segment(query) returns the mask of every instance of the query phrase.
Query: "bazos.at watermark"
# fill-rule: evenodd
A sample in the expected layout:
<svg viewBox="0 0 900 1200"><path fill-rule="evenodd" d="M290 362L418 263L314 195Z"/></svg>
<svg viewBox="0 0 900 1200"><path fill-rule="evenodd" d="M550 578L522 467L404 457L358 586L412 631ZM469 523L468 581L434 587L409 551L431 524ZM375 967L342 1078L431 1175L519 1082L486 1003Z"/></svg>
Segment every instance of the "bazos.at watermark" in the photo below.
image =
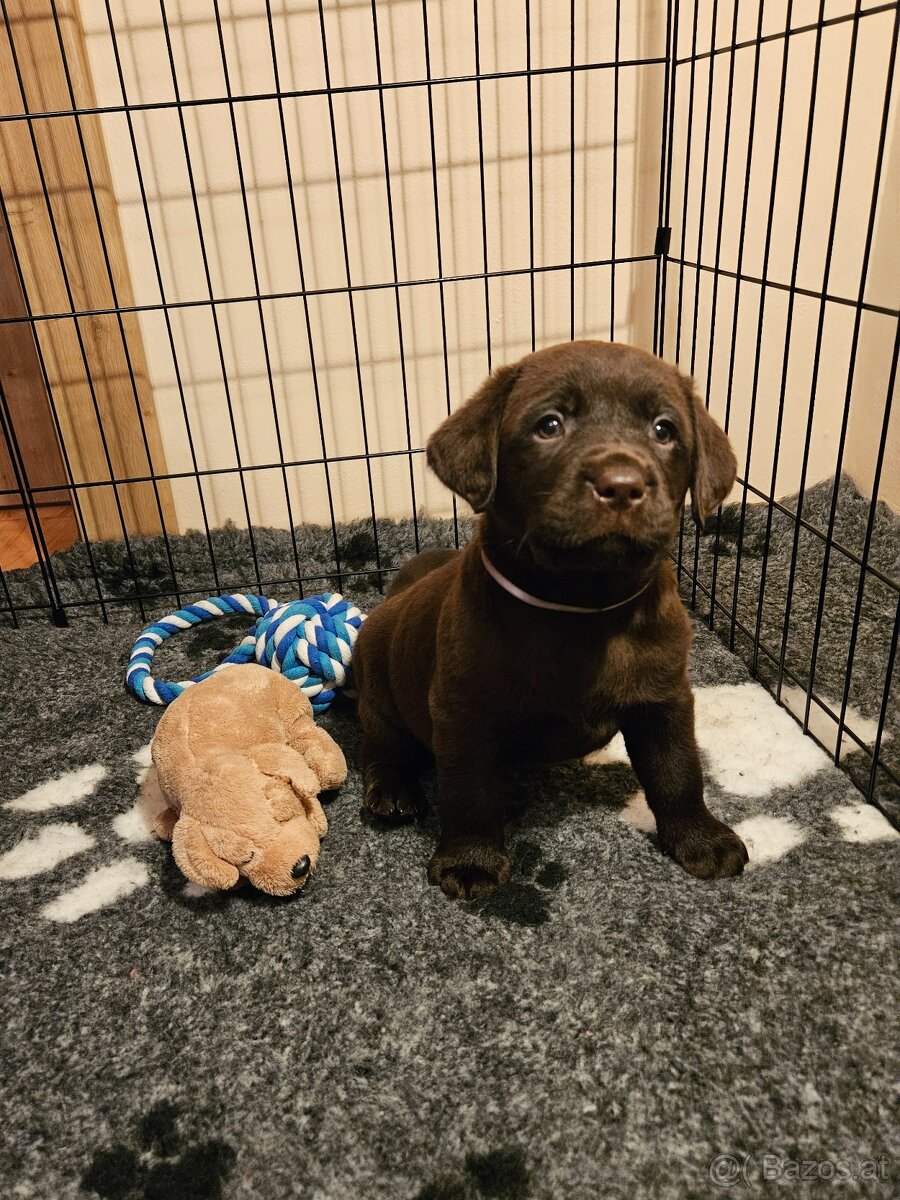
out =
<svg viewBox="0 0 900 1200"><path fill-rule="evenodd" d="M715 1156L707 1165L708 1178L717 1188L728 1189L740 1186L749 1188L765 1182L798 1183L812 1181L837 1184L854 1181L886 1181L892 1176L887 1158L868 1159L847 1157L812 1159L797 1159L771 1153L743 1154L724 1153Z"/></svg>

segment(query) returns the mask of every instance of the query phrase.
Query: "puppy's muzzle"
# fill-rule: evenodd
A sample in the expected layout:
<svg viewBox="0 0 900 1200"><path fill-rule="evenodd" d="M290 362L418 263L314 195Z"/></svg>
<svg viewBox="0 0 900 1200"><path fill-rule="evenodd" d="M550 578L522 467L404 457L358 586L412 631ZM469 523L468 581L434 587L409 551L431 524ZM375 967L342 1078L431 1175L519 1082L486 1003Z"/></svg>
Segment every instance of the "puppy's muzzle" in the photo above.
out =
<svg viewBox="0 0 900 1200"><path fill-rule="evenodd" d="M628 512L643 504L649 489L653 487L653 480L646 468L636 457L625 453L617 452L603 455L585 462L583 469L586 480L596 501L607 511Z"/></svg>

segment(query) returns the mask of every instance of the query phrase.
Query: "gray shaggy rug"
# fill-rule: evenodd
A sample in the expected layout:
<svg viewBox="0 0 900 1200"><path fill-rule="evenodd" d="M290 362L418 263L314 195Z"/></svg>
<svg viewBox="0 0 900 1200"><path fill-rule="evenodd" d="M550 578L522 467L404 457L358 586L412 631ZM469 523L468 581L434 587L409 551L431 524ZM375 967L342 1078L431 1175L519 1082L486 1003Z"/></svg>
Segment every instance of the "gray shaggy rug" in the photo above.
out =
<svg viewBox="0 0 900 1200"><path fill-rule="evenodd" d="M706 1198L748 1188L761 1194L895 1196L898 1189L896 1018L900 836L713 634L698 623L691 665L710 807L742 832L752 859L743 877L709 885L690 878L657 850L649 812L618 741L592 760L509 778L514 881L486 901L454 905L425 881L435 818L388 832L361 821L357 723L352 703L338 703L321 721L347 752L351 776L328 810L330 826L316 875L300 895L285 902L254 893L198 894L178 874L169 847L148 835L135 804L159 710L140 705L123 691L123 669L141 618L130 606L111 606L110 624L83 615L58 631L35 619L4 633L0 655L0 1016L0 1196L14 1198L137 1200L558 1200ZM175 638L158 655L159 675L181 679L209 666L241 636L243 623L223 620ZM339 531L349 594L369 608L378 595L365 527ZM178 540L180 598L211 592L202 538ZM215 534L220 588L250 587L237 530ZM335 570L329 532L304 530L303 571L327 581ZM379 527L384 568L411 552L411 527ZM290 575L277 534L259 530L268 580ZM164 592L167 557L150 542L135 549ZM71 551L55 564L70 601L82 585ZM453 538L449 525L421 522L423 545ZM35 575L10 580L24 597ZM864 688L852 701L867 714ZM168 595L148 615L172 608Z"/></svg>

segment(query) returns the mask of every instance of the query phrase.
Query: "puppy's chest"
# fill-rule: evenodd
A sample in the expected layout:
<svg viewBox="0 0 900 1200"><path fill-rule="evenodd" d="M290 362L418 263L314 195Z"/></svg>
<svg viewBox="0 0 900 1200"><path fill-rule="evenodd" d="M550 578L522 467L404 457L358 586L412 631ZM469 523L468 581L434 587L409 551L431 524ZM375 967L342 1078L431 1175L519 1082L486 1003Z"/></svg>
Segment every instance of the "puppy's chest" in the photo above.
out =
<svg viewBox="0 0 900 1200"><path fill-rule="evenodd" d="M506 711L508 720L499 722L509 742L508 748L525 761L557 761L580 757L608 743L619 727L618 715L626 708L662 699L667 687L657 668L653 657L621 639L622 643L559 647L545 658L538 654L520 665L519 678L506 694L515 698L514 707Z"/></svg>
<svg viewBox="0 0 900 1200"><path fill-rule="evenodd" d="M578 723L597 724L622 709L663 699L673 680L684 669L680 665L673 671L674 663L655 646L628 635L599 638L576 628L561 639L546 637L531 645L528 652L518 659L515 672L520 693L541 708L577 714Z"/></svg>

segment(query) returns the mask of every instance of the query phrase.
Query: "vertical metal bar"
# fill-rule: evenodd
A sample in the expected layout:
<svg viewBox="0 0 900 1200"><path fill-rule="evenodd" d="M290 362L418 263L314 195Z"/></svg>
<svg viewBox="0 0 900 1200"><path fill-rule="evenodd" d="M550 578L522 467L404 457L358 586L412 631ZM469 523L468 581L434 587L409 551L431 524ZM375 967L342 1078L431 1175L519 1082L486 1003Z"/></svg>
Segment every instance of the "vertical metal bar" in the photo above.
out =
<svg viewBox="0 0 900 1200"><path fill-rule="evenodd" d="M125 519L108 443L99 408L99 404L77 313L77 309L44 170L37 143L33 121L28 121L29 136L41 187L42 196L48 216L61 277L72 314L73 327L76 337L107 469L118 519L122 532L126 555L137 593L139 589L138 574ZM5 0L0 0L8 40L24 113L29 111L28 100ZM10 239L31 324L34 330L33 313L19 261L11 226L6 220L10 231ZM142 619L147 617L141 597L136 596ZM35 333L35 343L41 355L43 368L43 358L39 340ZM8 216L4 203L4 216ZM103 607L104 619L108 616Z"/></svg>
<svg viewBox="0 0 900 1200"><path fill-rule="evenodd" d="M681 240L679 256L679 278L676 309L676 328L673 357L675 361L680 363L683 319L684 283L686 248L685 241L690 192L690 171L693 136L693 123L699 7L699 0L694 0L692 26L688 103L686 120L687 128L684 155L684 169L681 226ZM679 553L679 575L681 566Z"/></svg>
<svg viewBox="0 0 900 1200"><path fill-rule="evenodd" d="M446 413L451 413L451 395L446 314L446 305L441 232L440 205L437 166L432 76L427 6L427 0L422 0L423 35L427 86L427 97L436 245L436 256L440 312ZM455 494L451 494L453 519L454 541L456 548L460 546L458 508Z"/></svg>
<svg viewBox="0 0 900 1200"><path fill-rule="evenodd" d="M216 593L221 589L203 490L198 472L199 468L190 421L180 364L178 358L171 315L168 308L157 244L153 228L143 170L138 149L133 117L129 103L116 30L109 0L105 0L106 13L119 84L122 97L149 242L175 376L193 471L196 478L198 496Z"/></svg>
<svg viewBox="0 0 900 1200"><path fill-rule="evenodd" d="M340 580L342 574L330 466L327 451L323 409L317 367L309 299L307 292L304 260L299 231L299 222L293 184L293 173L289 149L280 75L271 8L271 0L266 0L266 11L274 80L277 99L287 186L290 203L292 226L304 315L313 389L330 520L335 569Z"/></svg>
<svg viewBox="0 0 900 1200"><path fill-rule="evenodd" d="M711 52L708 61L708 82L703 157L698 222L698 231L690 361L690 372L693 378L696 371L697 347L699 323L701 270L707 199L715 72L715 68L718 56ZM700 544L700 529L696 526L693 532L694 549L691 576L691 608L695 610L697 603ZM710 35L710 51L714 50L718 26L718 0L713 0ZM682 561L684 522L683 520L679 532L679 561ZM709 405L709 381L707 381L706 404Z"/></svg>
<svg viewBox="0 0 900 1200"><path fill-rule="evenodd" d="M803 724L808 725L812 693L814 686L827 588L827 582L837 509L842 468L852 400L853 385L858 353L864 302L875 230L889 122L892 112L891 101L900 17L900 9L895 9L891 51L885 88L885 97L872 185L871 199L862 259L856 310L848 366L848 374L838 446L834 481L824 548L824 555L811 654L809 684ZM870 520L874 520L877 492L873 492L870 507ZM839 762L840 739L836 749L836 762ZM864 579L865 569L861 567L861 583ZM842 707L841 721L847 709ZM888 433L885 427L883 437Z"/></svg>
<svg viewBox="0 0 900 1200"><path fill-rule="evenodd" d="M658 230L668 226L672 168L672 150L677 72L676 68L679 16L679 0L667 0L666 60L664 77L658 220ZM656 266L653 353L662 356L664 352L665 336L665 315L667 268L667 251L661 248L657 251Z"/></svg>
<svg viewBox="0 0 900 1200"><path fill-rule="evenodd" d="M575 0L570 0L570 64L569 87L569 128L570 136L569 159L569 239L570 261L569 273L570 309L570 341L575 339L575 162L576 158L575 145L575 71L576 49L576 23Z"/></svg>
<svg viewBox="0 0 900 1200"><path fill-rule="evenodd" d="M531 0L525 0L526 73L527 113L528 181L529 237L529 280L530 302L531 342L532 353L536 350L536 301L535 246L534 176L533 129L533 95L531 21Z"/></svg>
<svg viewBox="0 0 900 1200"><path fill-rule="evenodd" d="M617 223L618 195L618 157L620 94L621 17L621 0L616 0L614 36L613 101L612 195L611 200L610 299L610 341L615 341L616 289Z"/></svg>
<svg viewBox="0 0 900 1200"><path fill-rule="evenodd" d="M5 388L0 379L0 432L7 447L16 482L37 559L37 563L48 599L53 624L62 627L69 625L45 539L37 506L28 481L27 471L9 409ZM9 595L4 578L4 591Z"/></svg>
<svg viewBox="0 0 900 1200"><path fill-rule="evenodd" d="M295 568L297 587L301 587L301 571L287 471L272 368L269 342L262 300L257 260L254 241L234 103L218 0L213 0L214 14L229 112L234 153L238 176L254 289L271 407L281 472Z"/></svg>
<svg viewBox="0 0 900 1200"><path fill-rule="evenodd" d="M730 432L730 425L740 308L742 276L750 186L752 174L760 68L761 44L763 25L763 0L759 0L758 17L747 138L747 152L741 210L735 285L733 301L731 339L726 387L726 406L724 418L724 430ZM721 506L717 513L711 584L711 611L715 608L721 526ZM729 637L729 649L734 649L737 613L736 590ZM785 51L790 40L785 37Z"/></svg>
<svg viewBox="0 0 900 1200"><path fill-rule="evenodd" d="M323 0L318 0L318 9L332 148L341 232L343 258L355 364L357 385L369 496L376 564L378 572L379 586L383 588L383 577L381 573L381 561L368 433L357 324L349 256L349 249L334 104L334 96L332 88Z"/></svg>
<svg viewBox="0 0 900 1200"><path fill-rule="evenodd" d="M900 631L900 593L898 595L892 634L886 667L885 678L875 740L872 751L872 762L866 792L866 799L877 804L875 793L882 741L884 736L887 711L892 689L894 668Z"/></svg>
<svg viewBox="0 0 900 1200"><path fill-rule="evenodd" d="M408 457L409 479L415 550L418 554L420 548L410 415L410 409L400 295L395 225L389 154L376 0L371 0L371 5L377 79L379 84L378 93L390 241L401 377L401 387L403 399Z"/></svg>
<svg viewBox="0 0 900 1200"><path fill-rule="evenodd" d="M802 461L798 494L797 511L787 589L784 624L779 657L779 671L778 694L779 699L790 631L790 622L799 550L800 526L812 438L816 396L824 331L825 316L835 241L855 69L861 0L857 0L852 24L848 62L848 72L845 93L832 205L814 353L806 434ZM804 732L808 731L808 706L803 724Z"/></svg>
<svg viewBox="0 0 900 1200"><path fill-rule="evenodd" d="M262 591L262 583L243 466L218 314L214 299L214 293L196 185L179 85L170 30L164 0L159 1L168 60L177 107L180 131L203 267L224 391L229 424L247 528L257 590Z"/></svg>
<svg viewBox="0 0 900 1200"><path fill-rule="evenodd" d="M786 105L786 88L789 64L790 36L785 36L784 41L781 69L778 110L774 140L772 173L761 275L760 296L748 423L747 449L736 552L733 588L731 641L733 645L738 606L740 578L743 549L743 537L748 499L748 489L752 456L762 350L769 264L773 231L784 116ZM788 0L785 24L790 29L793 0ZM733 345L729 381L733 377L734 363L734 349ZM753 651L754 668L758 651L755 643Z"/></svg>
<svg viewBox="0 0 900 1200"><path fill-rule="evenodd" d="M900 348L900 321L898 321L896 330L875 469L861 560L860 573L850 635L835 750L836 762L840 762L840 750L845 726L865 589L868 563L871 547L879 492L891 419L893 393L896 386ZM818 621L815 629L818 636ZM811 680L810 693L813 685Z"/></svg>
<svg viewBox="0 0 900 1200"><path fill-rule="evenodd" d="M690 373L694 374L696 365L699 318L699 298L702 258L702 249L705 230L705 215L708 186L709 155L711 139L715 70L718 55L710 54L708 61L708 79L703 156L699 206L695 280L690 361ZM719 0L713 0L712 7L710 38L710 47L714 48L718 25L718 10Z"/></svg>
<svg viewBox="0 0 900 1200"><path fill-rule="evenodd" d="M10 591L8 585L5 573L0 566L0 584L6 603L6 607L0 610L0 616L8 612L13 628L19 628L20 624Z"/></svg>
<svg viewBox="0 0 900 1200"><path fill-rule="evenodd" d="M480 187L481 191L481 211L483 258L485 314L486 320L486 341L487 367L489 374L492 369L491 322L490 308L487 223L482 101L478 9L478 0L473 0L474 50L475 63L477 119Z"/></svg>
<svg viewBox="0 0 900 1200"><path fill-rule="evenodd" d="M777 480L792 340L792 331L803 229L810 172L811 155L821 58L824 13L826 0L820 0L815 41L806 136L797 217L797 231L794 246L785 325L784 349L776 421L773 463L769 489L770 500L775 496ZM758 656L764 607L768 563L774 507L769 503L764 538L751 671L754 676L758 671ZM783 670L780 670L776 687L776 698L780 701Z"/></svg>
<svg viewBox="0 0 900 1200"><path fill-rule="evenodd" d="M675 344L673 358L680 364L682 333L687 220L690 194L690 174L693 128L693 119L695 88L695 75L698 32L699 0L694 0L693 9L686 144L684 156L683 190L679 263L679 277L677 303ZM681 579L683 564L684 532L684 519L679 523L679 531L676 558L676 570L679 583Z"/></svg>
<svg viewBox="0 0 900 1200"><path fill-rule="evenodd" d="M726 111L723 132L723 157L717 220L717 229L714 259L709 338L707 361L707 408L712 383L720 264L724 222L724 213L729 161L729 147L732 117L738 16L738 6L735 2L731 34ZM721 509L717 515L715 550L713 556L713 572L717 566L716 556L721 518ZM711 599L708 622L710 629L714 628L715 602Z"/></svg>

